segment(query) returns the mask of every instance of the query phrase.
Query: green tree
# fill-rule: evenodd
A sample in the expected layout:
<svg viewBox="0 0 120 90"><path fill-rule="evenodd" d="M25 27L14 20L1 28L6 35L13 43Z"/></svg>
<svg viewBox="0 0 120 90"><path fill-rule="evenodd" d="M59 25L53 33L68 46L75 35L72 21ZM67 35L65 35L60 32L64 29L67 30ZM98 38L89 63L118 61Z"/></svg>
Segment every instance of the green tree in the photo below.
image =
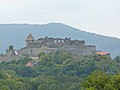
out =
<svg viewBox="0 0 120 90"><path fill-rule="evenodd" d="M0 79L15 78L17 77L17 74L12 70L0 70Z"/></svg>
<svg viewBox="0 0 120 90"><path fill-rule="evenodd" d="M110 75L103 72L104 71L96 70L98 71L94 71L91 75L90 74L82 84L83 88L90 90L95 90L93 89L98 90L117 90L114 86L111 79L110 80L111 76Z"/></svg>
<svg viewBox="0 0 120 90"><path fill-rule="evenodd" d="M44 52L40 52L38 55L39 59L46 54Z"/></svg>
<svg viewBox="0 0 120 90"><path fill-rule="evenodd" d="M116 56L114 59L116 62L120 64L120 56Z"/></svg>

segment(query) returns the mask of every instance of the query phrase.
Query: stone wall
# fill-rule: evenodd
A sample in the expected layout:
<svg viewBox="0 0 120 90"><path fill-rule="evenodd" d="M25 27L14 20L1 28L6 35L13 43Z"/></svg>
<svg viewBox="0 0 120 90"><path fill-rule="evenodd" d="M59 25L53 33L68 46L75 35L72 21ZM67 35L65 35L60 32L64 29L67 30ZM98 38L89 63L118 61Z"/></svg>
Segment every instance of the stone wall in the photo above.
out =
<svg viewBox="0 0 120 90"><path fill-rule="evenodd" d="M42 46L48 46L50 48L49 46L56 46L58 48L59 47L66 46L64 45L69 46L85 46L85 41L73 40L72 40L69 38L62 39L60 38L50 38L46 37L44 38L40 38L37 40L35 40L31 42L27 41L26 44L27 42L27 46L25 47L34 48L40 48Z"/></svg>
<svg viewBox="0 0 120 90"><path fill-rule="evenodd" d="M24 48L20 50L18 50L18 52L20 55L31 56L39 56L37 55L41 52L47 53L59 51L67 51L72 53L76 55L83 55L81 56L87 55L91 55L96 54L96 47L91 45L85 45L85 41L75 40L71 40L71 38L67 38L63 39L59 38L48 38L47 36L44 38L40 38L37 40L35 40L31 42L27 41L26 44L27 42L27 46Z"/></svg>
<svg viewBox="0 0 120 90"><path fill-rule="evenodd" d="M92 55L96 54L96 47L94 46L86 45L84 46L64 46L61 48L50 48L46 46L43 46L39 48L27 48L20 50L18 50L18 52L20 55L31 56L35 56L33 57L37 56L39 56L37 55L41 52L47 53L59 51L67 51L72 53L76 55L84 55L82 56L88 55Z"/></svg>
<svg viewBox="0 0 120 90"><path fill-rule="evenodd" d="M86 47L86 54L88 55L92 55L96 54L96 47L93 45L88 45L84 46Z"/></svg>
<svg viewBox="0 0 120 90"><path fill-rule="evenodd" d="M19 60L23 58L23 56L15 55L11 55L13 56L0 56L0 62L7 61Z"/></svg>
<svg viewBox="0 0 120 90"><path fill-rule="evenodd" d="M92 45L85 45L85 41L73 40L70 39L72 38L67 38L63 39L59 38L52 38L44 37L46 38L41 38L37 40L31 40L33 41L26 40L26 46L23 48L22 49L16 51L16 50L12 50L7 49L6 51L6 55L0 56L0 61L13 60L17 60L21 58L21 56L37 57L39 56L37 55L41 52L47 53L59 51L64 51L71 52L73 54L81 56L90 55L95 55L96 53L96 47ZM18 53L16 54L15 55L15 51Z"/></svg>

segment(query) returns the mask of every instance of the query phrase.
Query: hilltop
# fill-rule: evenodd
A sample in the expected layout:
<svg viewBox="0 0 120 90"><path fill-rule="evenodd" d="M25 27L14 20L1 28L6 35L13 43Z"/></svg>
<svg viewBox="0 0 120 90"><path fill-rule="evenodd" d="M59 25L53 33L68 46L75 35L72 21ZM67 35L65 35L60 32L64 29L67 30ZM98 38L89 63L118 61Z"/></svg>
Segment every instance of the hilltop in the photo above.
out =
<svg viewBox="0 0 120 90"><path fill-rule="evenodd" d="M24 40L25 40L29 33L33 33L32 34L35 38L48 36L49 37L59 37L57 38L71 37L71 39L85 40L86 42L86 44L91 44L96 45L98 51L99 50L111 52L112 57L113 56L116 56L120 54L120 47L119 49L120 43L120 39L113 37L111 37L100 35L93 33L86 32L75 28L64 24L58 23L50 23L48 24L38 25L22 24L0 24L0 32L1 30L0 37L0 53L4 52L6 48L10 45L14 45L15 49L19 49L26 45Z"/></svg>

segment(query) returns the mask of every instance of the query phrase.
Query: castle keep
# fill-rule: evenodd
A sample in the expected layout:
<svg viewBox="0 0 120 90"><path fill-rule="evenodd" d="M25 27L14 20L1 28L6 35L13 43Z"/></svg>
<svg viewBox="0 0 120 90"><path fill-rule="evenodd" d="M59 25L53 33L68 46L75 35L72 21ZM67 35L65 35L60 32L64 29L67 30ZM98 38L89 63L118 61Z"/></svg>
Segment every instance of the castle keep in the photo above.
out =
<svg viewBox="0 0 120 90"><path fill-rule="evenodd" d="M34 38L31 33L26 39L25 42L26 40L26 46L23 48L17 51L19 55L21 55L33 57L37 57L40 52L48 53L52 52L61 51L65 51L70 52L76 55L83 56L88 55L92 55L96 54L96 47L93 45L87 45L86 46L85 41L75 40L71 40L71 38L67 38L67 36L65 39L59 38L50 38L46 36L45 38L40 38L36 40Z"/></svg>

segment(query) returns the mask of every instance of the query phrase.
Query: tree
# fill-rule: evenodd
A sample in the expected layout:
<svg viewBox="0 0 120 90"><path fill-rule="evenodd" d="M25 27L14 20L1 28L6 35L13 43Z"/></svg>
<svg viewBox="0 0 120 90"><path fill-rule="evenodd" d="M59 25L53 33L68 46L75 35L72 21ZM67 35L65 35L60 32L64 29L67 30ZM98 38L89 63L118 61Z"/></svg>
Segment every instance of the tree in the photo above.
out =
<svg viewBox="0 0 120 90"><path fill-rule="evenodd" d="M40 52L38 55L39 59L46 54L44 52Z"/></svg>
<svg viewBox="0 0 120 90"><path fill-rule="evenodd" d="M17 74L12 70L0 70L0 79L15 78L17 77Z"/></svg>
<svg viewBox="0 0 120 90"><path fill-rule="evenodd" d="M93 72L92 71L91 76L90 74L82 84L83 88L87 89L88 90L117 90L114 86L111 79L110 80L111 76L108 74L103 72L103 71L98 70Z"/></svg>
<svg viewBox="0 0 120 90"><path fill-rule="evenodd" d="M113 81L113 83L114 87L118 90L120 90L120 73L117 74L112 76L111 81Z"/></svg>
<svg viewBox="0 0 120 90"><path fill-rule="evenodd" d="M114 59L116 62L120 64L120 56L116 56Z"/></svg>

